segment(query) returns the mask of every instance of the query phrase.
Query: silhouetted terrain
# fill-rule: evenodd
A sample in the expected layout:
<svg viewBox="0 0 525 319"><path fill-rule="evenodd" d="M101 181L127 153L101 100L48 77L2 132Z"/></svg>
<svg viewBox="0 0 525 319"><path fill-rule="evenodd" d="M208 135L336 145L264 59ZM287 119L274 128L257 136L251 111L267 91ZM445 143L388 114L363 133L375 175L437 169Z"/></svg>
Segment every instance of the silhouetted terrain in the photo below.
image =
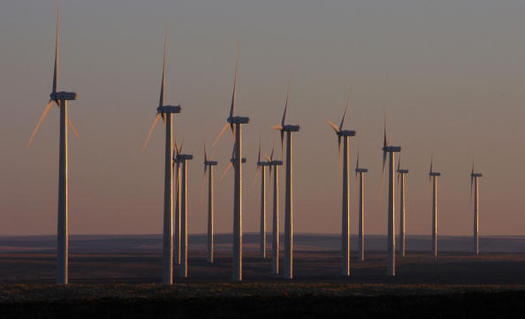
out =
<svg viewBox="0 0 525 319"><path fill-rule="evenodd" d="M408 257L398 258L398 275L394 278L385 277L384 236L370 236L366 246L370 249L366 261L362 263L353 258L351 278L342 278L339 274L338 236L298 235L296 243L296 280L286 281L272 275L270 259L264 260L258 256L255 234L245 237L244 283L231 283L230 236L219 234L217 260L212 266L205 261L204 236L192 236L190 241L189 278L184 280L177 278L174 287L160 285L161 261L160 236L73 236L71 247L70 270L71 286L65 287L54 286L55 267L54 236L0 237L0 318L54 318L61 317L132 318L205 317L244 317L257 318L282 315L306 317L327 317L345 314L354 318L383 316L413 318L456 317L467 318L483 316L512 317L525 310L525 238L518 237L482 238L482 255L474 256L468 251L471 243L468 238L444 237L441 243L442 255L436 262L429 252L430 242L426 237L410 237Z"/></svg>

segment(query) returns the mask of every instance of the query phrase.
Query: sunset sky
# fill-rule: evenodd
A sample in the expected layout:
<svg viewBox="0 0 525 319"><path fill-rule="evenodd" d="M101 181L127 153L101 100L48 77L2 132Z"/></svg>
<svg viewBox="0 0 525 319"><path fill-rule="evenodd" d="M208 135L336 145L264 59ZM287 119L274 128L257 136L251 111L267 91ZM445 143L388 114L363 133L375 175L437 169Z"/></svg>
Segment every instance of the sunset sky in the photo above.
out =
<svg viewBox="0 0 525 319"><path fill-rule="evenodd" d="M469 198L469 175L473 159L484 176L481 182L481 235L525 235L524 157L525 79L525 0L324 0L146 0L62 0L62 88L78 92L79 100L71 103L70 115L80 132L80 138L70 137L71 234L156 234L162 231L163 167L163 133L160 125L145 153L140 149L155 113L159 94L163 33L168 28L170 42L168 102L182 104L182 114L175 116L176 137L197 157L190 164L190 193L189 226L191 233L205 233L206 219L202 167L203 141L210 143L224 124L228 114L237 42L241 48L238 114L251 117L251 123L245 127L246 150L244 231L258 231L259 183L254 184L258 139L262 138L264 151L269 154L273 143L280 149L278 134L270 128L280 120L289 76L294 77L288 121L302 125L296 137L295 228L298 233L340 233L340 183L337 161L337 139L325 121L338 121L344 109L345 94L349 86L352 104L347 128L358 131L352 142L352 166L359 148L361 165L368 167L366 225L367 234L386 233L386 184L381 187L383 116L387 115L391 144L402 146L402 166L409 169L407 228L408 234L431 234L431 187L427 174L432 153L436 170L441 170L439 232L445 235L467 235L472 233L472 205ZM52 234L56 233L58 148L58 108L53 110L30 149L25 146L50 94L54 38L55 8L52 0L5 0L0 2L0 235ZM232 173L219 180L230 156L233 138L228 133L211 152L219 164L217 171L216 232L232 232ZM352 179L352 233L357 230L356 182Z"/></svg>

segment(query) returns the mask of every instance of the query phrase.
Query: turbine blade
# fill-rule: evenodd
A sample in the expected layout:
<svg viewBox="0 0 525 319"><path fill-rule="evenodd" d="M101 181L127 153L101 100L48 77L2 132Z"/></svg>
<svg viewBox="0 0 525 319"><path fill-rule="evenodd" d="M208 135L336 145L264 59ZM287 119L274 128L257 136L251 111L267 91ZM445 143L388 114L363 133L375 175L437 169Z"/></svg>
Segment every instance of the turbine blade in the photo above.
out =
<svg viewBox="0 0 525 319"><path fill-rule="evenodd" d="M221 181L233 166L233 164L230 160L230 162L225 169L220 179Z"/></svg>
<svg viewBox="0 0 525 319"><path fill-rule="evenodd" d="M237 50L237 54L235 62L234 80L233 87L231 101L230 111L229 116L230 118L234 116L235 109L236 95L237 84L240 55L240 48L238 45Z"/></svg>
<svg viewBox="0 0 525 319"><path fill-rule="evenodd" d="M180 153L180 148L178 146L176 139L174 139L174 153L175 151L176 155L179 155Z"/></svg>
<svg viewBox="0 0 525 319"><path fill-rule="evenodd" d="M162 70L161 81L161 85L159 101L159 106L163 106L165 101L166 81L166 77L167 57L167 31L164 37L163 58Z"/></svg>
<svg viewBox="0 0 525 319"><path fill-rule="evenodd" d="M337 135L340 131L340 128L334 123L331 121L327 121L329 125L334 131Z"/></svg>
<svg viewBox="0 0 525 319"><path fill-rule="evenodd" d="M59 7L57 2L56 13L56 19L55 42L55 50L54 65L53 78L52 89L52 93L56 93L58 90L59 77L60 65L60 12Z"/></svg>
<svg viewBox="0 0 525 319"><path fill-rule="evenodd" d="M472 201L473 194L474 180L474 176L473 176L475 171L474 162L473 160L472 167L470 177L470 198Z"/></svg>
<svg viewBox="0 0 525 319"><path fill-rule="evenodd" d="M358 151L357 156L355 170L355 174L357 178L358 174L357 170L359 167L359 153Z"/></svg>
<svg viewBox="0 0 525 319"><path fill-rule="evenodd" d="M338 152L340 158L341 156L341 136L338 136Z"/></svg>
<svg viewBox="0 0 525 319"><path fill-rule="evenodd" d="M68 117L68 124L69 128L73 131L74 135L78 138L79 137L79 133L76 127L70 119Z"/></svg>
<svg viewBox="0 0 525 319"><path fill-rule="evenodd" d="M430 175L433 171L433 156L431 156L431 159L429 171L429 182L431 179L431 175Z"/></svg>
<svg viewBox="0 0 525 319"><path fill-rule="evenodd" d="M282 130L280 131L281 147L281 154L285 153L284 152L284 130Z"/></svg>
<svg viewBox="0 0 525 319"><path fill-rule="evenodd" d="M213 144L212 142L212 146L215 146L220 140L228 128L229 126L229 124L226 124L221 130L217 136L215 138Z"/></svg>
<svg viewBox="0 0 525 319"><path fill-rule="evenodd" d="M474 179L474 178L471 174L470 183L470 199L472 199L473 195Z"/></svg>
<svg viewBox="0 0 525 319"><path fill-rule="evenodd" d="M384 126L384 133L383 146L386 147L388 146L387 135L387 134L386 117L385 115Z"/></svg>
<svg viewBox="0 0 525 319"><path fill-rule="evenodd" d="M288 105L289 97L290 84L289 84L287 89L287 93L286 96L284 109L281 121L281 124L284 128L286 119Z"/></svg>
<svg viewBox="0 0 525 319"><path fill-rule="evenodd" d="M383 151L383 160L382 165L383 163L382 168L382 175L384 175L386 162L387 152L385 151Z"/></svg>
<svg viewBox="0 0 525 319"><path fill-rule="evenodd" d="M150 129L149 129L144 143L142 148L143 152L147 147L152 136L152 134L158 123L161 117L161 115L159 114L157 114L151 125Z"/></svg>
<svg viewBox="0 0 525 319"><path fill-rule="evenodd" d="M344 123L346 115L348 110L349 104L350 102L349 97L348 95L347 100L345 110L342 117L339 127L339 130L342 130Z"/></svg>
<svg viewBox="0 0 525 319"><path fill-rule="evenodd" d="M260 162L261 160L261 143L259 139L259 143L258 154L257 161Z"/></svg>
<svg viewBox="0 0 525 319"><path fill-rule="evenodd" d="M27 147L31 146L41 125L42 125L46 118L53 105L54 102L50 100L44 109L35 127L32 132L31 136L27 144Z"/></svg>
<svg viewBox="0 0 525 319"><path fill-rule="evenodd" d="M179 149L178 154L181 154L183 150L184 140L185 139L182 139Z"/></svg>

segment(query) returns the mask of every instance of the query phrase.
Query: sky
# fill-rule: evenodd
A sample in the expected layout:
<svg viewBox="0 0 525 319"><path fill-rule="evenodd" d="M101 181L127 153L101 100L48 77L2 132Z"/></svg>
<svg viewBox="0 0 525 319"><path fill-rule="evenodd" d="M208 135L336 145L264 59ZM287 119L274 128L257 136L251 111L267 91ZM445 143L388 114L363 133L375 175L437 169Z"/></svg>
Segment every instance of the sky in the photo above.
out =
<svg viewBox="0 0 525 319"><path fill-rule="evenodd" d="M255 166L259 139L265 153L281 149L278 134L270 128L280 121L289 77L293 79L288 119L302 126L295 139L295 231L301 233L339 233L341 218L337 139L326 120L338 121L344 109L345 96L350 91L351 105L347 127L358 132L351 142L352 166L359 151L362 166L368 167L366 203L366 232L373 234L386 234L386 186L381 181L383 118L386 113L390 143L402 146L402 166L409 169L407 227L408 234L431 234L431 187L427 174L432 153L436 170L441 170L439 232L445 235L468 235L472 233L472 203L469 196L469 176L473 159L481 173L481 235L525 235L525 198L521 190L525 177L522 167L523 157L525 82L524 1L520 0L329 0L325 1L305 0L146 0L62 0L62 71L61 88L77 92L80 98L70 104L70 114L81 135L70 139L71 234L156 234L162 231L163 176L163 133L159 125L146 152L140 149L155 113L159 94L163 34L169 30L169 104L181 103L183 112L175 117L176 136L196 158L190 164L189 227L191 233L205 233L206 225L202 163L203 142L210 143L225 123L229 107L237 43L241 49L237 114L251 117L245 129L246 150L244 231L258 231L259 186ZM54 37L55 8L52 0L5 0L0 2L0 235L52 234L56 232L58 161L58 110L54 108L30 149L25 145L48 99L51 83ZM220 164L217 170L216 230L221 233L232 232L232 173L219 180L229 159L233 139L228 134L210 151ZM352 177L352 233L357 229L356 182Z"/></svg>

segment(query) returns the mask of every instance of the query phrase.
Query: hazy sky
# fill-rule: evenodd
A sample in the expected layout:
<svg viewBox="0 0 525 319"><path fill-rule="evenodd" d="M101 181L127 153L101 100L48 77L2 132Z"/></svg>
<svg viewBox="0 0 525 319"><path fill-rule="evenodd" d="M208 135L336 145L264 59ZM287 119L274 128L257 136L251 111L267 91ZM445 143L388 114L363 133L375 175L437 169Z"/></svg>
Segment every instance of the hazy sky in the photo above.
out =
<svg viewBox="0 0 525 319"><path fill-rule="evenodd" d="M358 148L363 166L368 167L366 225L368 233L383 234L386 230L385 188L380 186L383 113L388 115L391 143L401 145L403 166L409 169L407 231L411 234L429 234L431 230L431 187L427 175L430 157L433 152L437 169L442 171L439 225L442 235L470 235L473 217L469 195L469 173L473 158L484 175L481 185L481 234L525 234L525 197L522 190L525 179L524 162L525 43L523 39L525 4L524 0L326 0L183 0L62 0L63 22L63 57L62 88L76 90L80 100L71 103L71 116L82 136L70 140L71 211L70 220L72 234L132 234L161 232L163 188L162 130L157 130L146 153L140 150L158 102L163 33L167 26L170 31L169 101L184 106L175 121L177 137L184 138L185 150L197 155L190 165L190 231L204 233L206 222L202 189L202 142L212 140L225 122L230 97L236 42L241 46L238 114L250 116L251 122L246 128L245 231L258 230L258 184L253 184L258 138L262 138L267 153L278 134L270 128L280 120L288 77L295 74L289 113L290 122L302 125L296 137L296 232L335 233L340 231L340 181L337 165L337 140L325 120L338 121L344 108L345 87L351 86L352 105L348 127L358 131L352 142L353 162ZM0 226L0 235L56 233L58 146L58 110L53 110L31 149L24 147L47 101L50 90L54 39L54 6L51 0L4 0L0 2ZM232 215L232 174L217 182L217 232L231 232ZM230 156L232 138L227 134L213 152L220 165L216 172L218 180ZM353 192L352 232L356 230L356 196Z"/></svg>

